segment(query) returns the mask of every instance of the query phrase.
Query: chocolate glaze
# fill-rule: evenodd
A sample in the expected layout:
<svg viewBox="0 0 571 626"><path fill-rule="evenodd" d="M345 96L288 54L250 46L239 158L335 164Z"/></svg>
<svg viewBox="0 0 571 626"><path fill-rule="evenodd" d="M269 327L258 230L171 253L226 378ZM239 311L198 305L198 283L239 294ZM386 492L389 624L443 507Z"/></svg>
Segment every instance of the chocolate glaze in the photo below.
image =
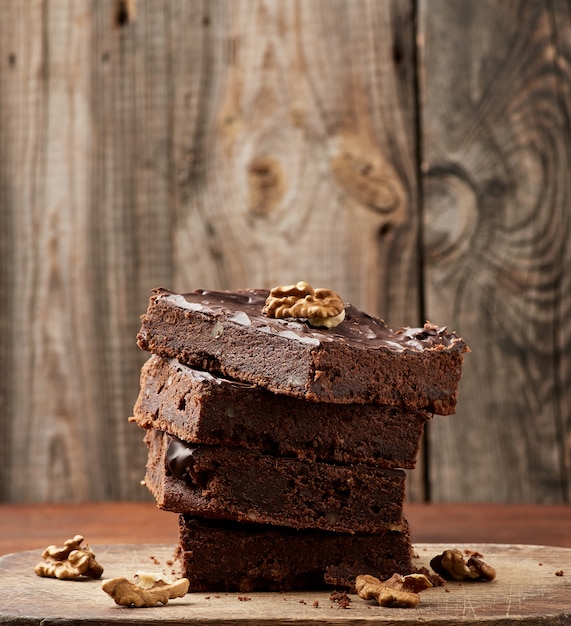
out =
<svg viewBox="0 0 571 626"><path fill-rule="evenodd" d="M231 385L235 387L252 388L257 387L253 384L244 382L224 377L220 375L215 375L209 372L195 369L181 363L174 358L172 359L166 359L172 367L173 367L184 373L188 376L198 380L207 381L219 385Z"/></svg>
<svg viewBox="0 0 571 626"><path fill-rule="evenodd" d="M384 321L360 311L350 304L345 304L346 317L344 322L332 329L320 329L310 326L307 320L297 318L279 319L270 318L262 314L262 309L269 294L269 290L249 289L235 292L199 290L184 294L176 294L160 287L155 292L155 298L166 298L179 307L214 315L225 314L231 322L244 326L254 326L260 331L279 335L315 345L325 342L342 340L350 346L384 349L398 352L409 351L420 352L426 350L446 350L454 352L464 352L468 350L464 341L454 333L448 333L446 327L438 327L428 322L421 328L403 328L395 331L387 327Z"/></svg>

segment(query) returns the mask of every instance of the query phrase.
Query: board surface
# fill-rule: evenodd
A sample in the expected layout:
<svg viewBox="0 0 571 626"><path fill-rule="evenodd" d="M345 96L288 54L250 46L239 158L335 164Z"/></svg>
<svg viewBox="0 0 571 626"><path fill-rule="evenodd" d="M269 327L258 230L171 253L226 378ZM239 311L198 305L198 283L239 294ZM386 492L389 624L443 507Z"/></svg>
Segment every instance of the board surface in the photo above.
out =
<svg viewBox="0 0 571 626"><path fill-rule="evenodd" d="M168 605L141 609L118 607L101 589L101 580L62 581L35 576L33 568L40 559L40 550L15 553L0 558L0 624L76 623L91 624L235 624L336 623L356 624L365 621L434 624L478 624L485 622L496 624L571 624L571 549L537 546L487 544L478 546L434 544L416 544L415 566L427 566L432 557L449 548L476 550L483 554L484 560L497 570L497 579L492 582L449 583L445 586L423 591L419 605L412 609L383 608L352 594L348 610L330 600L330 591L312 591L273 593L195 593L169 601ZM174 546L161 544L131 545L92 545L98 561L105 567L103 579L121 576L132 578L137 571L162 572L171 576L178 576L173 559Z"/></svg>

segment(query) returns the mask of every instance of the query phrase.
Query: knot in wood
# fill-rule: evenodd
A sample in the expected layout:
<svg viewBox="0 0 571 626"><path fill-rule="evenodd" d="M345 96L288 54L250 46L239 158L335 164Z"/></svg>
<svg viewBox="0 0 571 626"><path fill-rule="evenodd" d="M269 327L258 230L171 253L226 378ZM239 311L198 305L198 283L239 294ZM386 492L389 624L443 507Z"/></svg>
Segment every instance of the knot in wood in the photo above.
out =
<svg viewBox="0 0 571 626"><path fill-rule="evenodd" d="M264 217L270 214L274 210L281 200L285 191L285 176L282 168L279 162L275 159L269 156L265 156L254 159L250 164L248 170L249 209L255 215Z"/></svg>

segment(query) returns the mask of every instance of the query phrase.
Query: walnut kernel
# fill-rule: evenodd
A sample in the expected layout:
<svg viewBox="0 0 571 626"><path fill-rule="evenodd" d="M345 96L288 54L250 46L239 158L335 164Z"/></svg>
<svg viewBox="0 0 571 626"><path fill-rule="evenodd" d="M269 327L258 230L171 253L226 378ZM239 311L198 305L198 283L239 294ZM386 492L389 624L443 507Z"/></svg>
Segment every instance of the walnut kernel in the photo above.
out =
<svg viewBox="0 0 571 626"><path fill-rule="evenodd" d="M79 534L70 539L66 540L63 547L58 547L54 545L48 546L42 553L42 561L35 566L34 570L37 575L43 577L51 577L61 579L71 579L83 576L90 578L100 578L104 570L102 566L96 561L95 556L89 546L81 546L85 538Z"/></svg>
<svg viewBox="0 0 571 626"><path fill-rule="evenodd" d="M479 553L474 553L466 562L461 551L457 549L449 549L436 556L429 562L433 570L445 578L455 580L471 580L490 581L495 579L496 575L495 569L483 561Z"/></svg>
<svg viewBox="0 0 571 626"><path fill-rule="evenodd" d="M359 596L364 599L374 599L380 606L389 607L397 607L410 608L416 606L420 600L420 592L433 586L425 575L421 574L412 574L405 576L396 573L386 581L382 581L370 575L359 575L356 579L356 589Z"/></svg>
<svg viewBox="0 0 571 626"><path fill-rule="evenodd" d="M153 607L160 603L166 605L169 599L182 597L188 592L189 580L184 578L171 583L161 575L138 572L139 584L122 577L107 580L102 583L102 588L119 606Z"/></svg>
<svg viewBox="0 0 571 626"><path fill-rule="evenodd" d="M344 304L339 295L328 289L319 288L315 289L303 280L294 285L276 287L271 290L262 311L267 316L281 319L289 317L300 318L306 318L312 326L330 328L338 326L345 318L345 311Z"/></svg>

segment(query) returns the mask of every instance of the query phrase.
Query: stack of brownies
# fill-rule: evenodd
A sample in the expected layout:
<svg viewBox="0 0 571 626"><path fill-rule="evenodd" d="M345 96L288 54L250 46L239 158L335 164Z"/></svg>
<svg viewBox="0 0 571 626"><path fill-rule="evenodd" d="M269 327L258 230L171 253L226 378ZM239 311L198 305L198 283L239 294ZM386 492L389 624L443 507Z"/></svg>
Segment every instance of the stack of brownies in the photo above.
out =
<svg viewBox="0 0 571 626"><path fill-rule="evenodd" d="M453 414L466 344L460 338L430 324L414 329L391 330L381 321L344 304L344 320L335 328L317 328L302 317L274 318L264 314L268 291L254 289L235 292L198 291L179 295L162 288L154 291L138 337L138 346L153 353L142 369L140 390L132 420L147 431L145 438L149 451L145 483L162 509L180 514L178 553L191 590L284 590L329 586L352 589L356 575L366 573L381 578L412 572L411 541L403 510L406 469L414 468L424 425L432 413Z"/></svg>

